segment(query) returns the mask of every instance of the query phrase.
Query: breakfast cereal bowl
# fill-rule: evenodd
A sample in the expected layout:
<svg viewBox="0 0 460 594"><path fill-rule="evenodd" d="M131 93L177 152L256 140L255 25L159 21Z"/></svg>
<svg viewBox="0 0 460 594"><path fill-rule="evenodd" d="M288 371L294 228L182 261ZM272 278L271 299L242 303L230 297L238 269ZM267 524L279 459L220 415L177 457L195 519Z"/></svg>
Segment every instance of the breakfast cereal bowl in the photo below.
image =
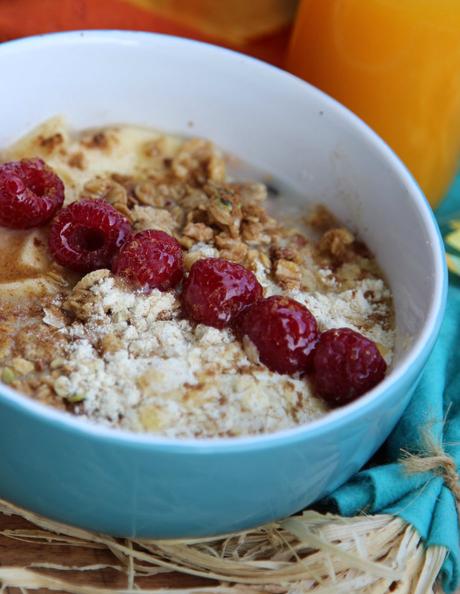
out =
<svg viewBox="0 0 460 594"><path fill-rule="evenodd" d="M395 315L395 343L393 361L385 378L362 397L305 424L260 435L206 438L172 437L125 431L75 417L24 396L2 383L0 388L1 450L0 497L59 521L113 535L168 538L208 536L252 527L292 514L334 490L362 467L385 439L406 408L435 341L442 318L446 292L446 275L442 244L434 218L416 183L391 150L360 120L335 101L299 79L263 63L223 49L177 38L145 33L98 31L46 35L0 45L0 60L3 88L0 103L4 117L0 130L0 150L8 146L39 123L62 113L74 130L121 124L159 128L175 134L208 138L259 174L261 180L285 189L276 209L285 214L299 212L307 202L322 204L361 238L375 255L392 292Z"/></svg>

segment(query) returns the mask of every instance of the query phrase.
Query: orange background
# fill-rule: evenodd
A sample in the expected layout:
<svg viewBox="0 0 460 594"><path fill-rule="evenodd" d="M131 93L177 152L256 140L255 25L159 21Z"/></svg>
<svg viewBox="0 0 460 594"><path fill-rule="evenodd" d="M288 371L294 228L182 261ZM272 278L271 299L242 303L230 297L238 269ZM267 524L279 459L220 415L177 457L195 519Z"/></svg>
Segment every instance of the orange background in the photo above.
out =
<svg viewBox="0 0 460 594"><path fill-rule="evenodd" d="M127 29L152 31L182 36L227 46L260 58L278 65L282 65L290 31L289 25L282 24L280 28L266 35L249 40L239 44L233 43L221 35L217 28L213 34L209 34L209 27L205 33L167 17L152 8L145 7L133 0L0 0L0 41L47 32L80 29ZM227 7L231 16L233 1L221 5Z"/></svg>

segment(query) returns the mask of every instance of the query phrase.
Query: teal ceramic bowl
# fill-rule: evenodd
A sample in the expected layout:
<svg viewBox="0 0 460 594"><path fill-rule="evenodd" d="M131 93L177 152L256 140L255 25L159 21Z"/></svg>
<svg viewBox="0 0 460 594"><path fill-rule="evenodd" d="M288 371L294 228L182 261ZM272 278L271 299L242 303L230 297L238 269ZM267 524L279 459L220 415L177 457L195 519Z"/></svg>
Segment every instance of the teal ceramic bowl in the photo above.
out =
<svg viewBox="0 0 460 594"><path fill-rule="evenodd" d="M230 51L178 38L132 32L73 32L26 39L0 45L0 71L2 75L0 147L8 144L39 122L55 114L64 114L75 128L121 122L153 126L174 132L190 134L189 121L194 123L193 133L207 137L245 161L272 173L304 199L320 200L359 232L377 256L391 286L396 308L397 340L395 364L385 380L363 398L306 426L265 436L231 439L183 441L131 434L92 425L27 399L5 386L0 387L0 497L62 522L120 536L157 537L196 537L252 527L290 514L331 492L356 472L382 443L404 411L436 339L445 303L446 274L441 240L429 206L408 172L388 147L352 113L308 84L268 65Z"/></svg>

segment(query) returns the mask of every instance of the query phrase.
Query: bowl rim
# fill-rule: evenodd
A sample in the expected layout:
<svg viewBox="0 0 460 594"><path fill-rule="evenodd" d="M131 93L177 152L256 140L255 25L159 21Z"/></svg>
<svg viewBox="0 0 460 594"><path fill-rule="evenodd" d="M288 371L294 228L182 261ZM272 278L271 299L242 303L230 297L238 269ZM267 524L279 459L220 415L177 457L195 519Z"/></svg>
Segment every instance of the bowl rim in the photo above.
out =
<svg viewBox="0 0 460 594"><path fill-rule="evenodd" d="M46 43L51 45L65 43L103 42L121 44L140 45L153 43L166 48L172 45L181 46L186 50L208 52L223 60L243 62L257 74L261 69L286 85L304 87L308 93L320 99L328 109L336 112L342 120L371 142L374 148L397 174L422 217L427 230L434 255L434 290L429 312L419 337L411 346L402 364L394 370L379 384L360 399L306 424L267 434L227 438L201 438L189 439L171 438L107 427L72 415L36 401L0 383L0 399L13 408L51 426L97 440L136 448L178 453L210 454L220 452L234 453L238 451L258 450L276 446L284 446L331 431L349 422L358 415L371 412L386 392L395 390L413 370L417 370L420 361L428 357L436 339L442 322L447 296L448 276L442 237L431 207L415 179L393 150L364 121L338 101L309 83L275 66L232 50L207 43L181 37L150 32L111 29L97 30L68 31L42 34L12 40L0 44L0 56Z"/></svg>

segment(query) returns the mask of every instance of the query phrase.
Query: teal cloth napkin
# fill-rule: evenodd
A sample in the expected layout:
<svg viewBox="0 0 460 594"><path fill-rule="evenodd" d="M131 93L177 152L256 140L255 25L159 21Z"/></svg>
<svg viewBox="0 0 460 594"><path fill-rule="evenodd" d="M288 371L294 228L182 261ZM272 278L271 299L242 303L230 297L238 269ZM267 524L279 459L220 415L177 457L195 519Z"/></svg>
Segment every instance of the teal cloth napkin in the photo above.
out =
<svg viewBox="0 0 460 594"><path fill-rule="evenodd" d="M409 475L400 461L404 449L415 454L426 449L422 428L429 431L433 439L443 446L444 451L455 460L458 469L460 466L460 278L451 274L449 280L448 305L440 335L419 384L408 408L385 444L380 455L387 463L365 469L331 495L327 502L334 505L343 516L353 516L364 510L368 513L385 513L397 515L415 527L427 545L441 545L448 548L449 553L442 567L442 582L445 592L452 592L458 587L460 580L460 537L459 520L455 498L442 477L434 471ZM442 229L450 217L456 214L460 219L460 175L436 214Z"/></svg>

